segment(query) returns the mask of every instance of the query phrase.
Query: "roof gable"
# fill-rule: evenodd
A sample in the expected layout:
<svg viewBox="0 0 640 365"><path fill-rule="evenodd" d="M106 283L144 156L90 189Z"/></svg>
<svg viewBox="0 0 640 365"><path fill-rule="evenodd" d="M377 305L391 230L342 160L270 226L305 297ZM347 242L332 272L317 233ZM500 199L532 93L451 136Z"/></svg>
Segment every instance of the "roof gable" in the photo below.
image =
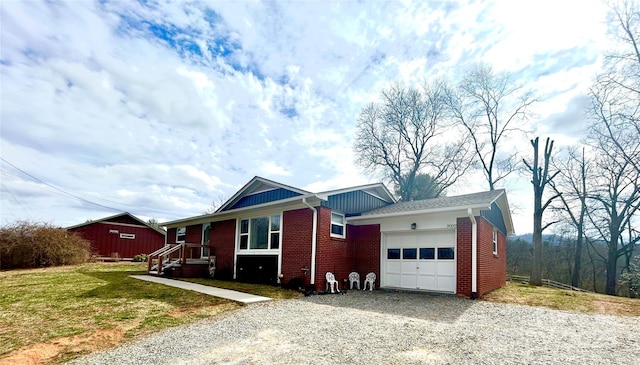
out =
<svg viewBox="0 0 640 365"><path fill-rule="evenodd" d="M254 205L262 204L290 198L297 196L309 194L309 192L257 176L255 176L252 180L247 183L215 212L219 212L242 208Z"/></svg>
<svg viewBox="0 0 640 365"><path fill-rule="evenodd" d="M502 215L502 219L505 227L504 229L508 235L513 233L513 224L505 190L499 189L490 191L454 196L404 202L400 202L375 209L363 213L358 217L354 217L351 219L364 219L384 216L405 215L420 213L461 210L470 208L484 210L490 210L495 206Z"/></svg>
<svg viewBox="0 0 640 365"><path fill-rule="evenodd" d="M81 227L96 223L104 222L108 222L125 224L138 225L147 227L152 229L163 235L167 234L163 229L157 228L152 226L128 212L123 212L115 215L95 220L90 221L76 225L70 226L66 228L67 230Z"/></svg>

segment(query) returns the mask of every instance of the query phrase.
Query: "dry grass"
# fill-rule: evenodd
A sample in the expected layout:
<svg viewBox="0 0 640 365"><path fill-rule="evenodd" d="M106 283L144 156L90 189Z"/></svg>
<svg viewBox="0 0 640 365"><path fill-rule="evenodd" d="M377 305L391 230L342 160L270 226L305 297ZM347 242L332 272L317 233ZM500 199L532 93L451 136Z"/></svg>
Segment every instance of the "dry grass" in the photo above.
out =
<svg viewBox="0 0 640 365"><path fill-rule="evenodd" d="M624 316L640 316L640 299L610 296L601 294L580 292L556 289L542 286L538 287L524 284L509 282L506 287L494 291L483 297L483 300L494 302L505 303L520 304L532 306L541 306L555 309L566 310L582 313L591 314L602 314Z"/></svg>
<svg viewBox="0 0 640 365"><path fill-rule="evenodd" d="M300 292L283 289L277 286L267 285L252 284L230 281L226 281L203 278L184 278L183 280L204 285L233 290L257 295L267 297L274 299L291 299L301 296Z"/></svg>
<svg viewBox="0 0 640 365"><path fill-rule="evenodd" d="M129 278L130 274L144 274L145 263L95 263L73 266L0 272L0 364L39 364L60 363L93 351L114 347L129 339L138 337L169 327L213 316L221 312L240 307L233 302L197 293Z"/></svg>

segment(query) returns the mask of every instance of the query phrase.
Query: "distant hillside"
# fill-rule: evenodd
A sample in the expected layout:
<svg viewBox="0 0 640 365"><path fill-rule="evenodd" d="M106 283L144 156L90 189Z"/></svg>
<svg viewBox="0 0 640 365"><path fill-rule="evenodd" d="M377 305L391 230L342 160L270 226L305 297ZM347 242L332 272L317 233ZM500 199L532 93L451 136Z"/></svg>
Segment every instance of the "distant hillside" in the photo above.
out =
<svg viewBox="0 0 640 365"><path fill-rule="evenodd" d="M526 234L510 236L507 238L512 241L515 241L519 239L525 241L529 243L532 243L533 239L532 240L533 234L531 233L526 233ZM554 243L559 242L562 238L563 237L553 234L543 234L543 241L545 241Z"/></svg>

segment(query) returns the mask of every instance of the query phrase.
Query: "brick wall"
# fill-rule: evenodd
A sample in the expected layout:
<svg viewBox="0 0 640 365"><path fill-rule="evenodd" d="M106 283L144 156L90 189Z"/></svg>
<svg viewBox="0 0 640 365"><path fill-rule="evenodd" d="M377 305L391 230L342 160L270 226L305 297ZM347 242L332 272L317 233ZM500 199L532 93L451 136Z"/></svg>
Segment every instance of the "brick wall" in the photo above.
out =
<svg viewBox="0 0 640 365"><path fill-rule="evenodd" d="M202 224L197 224L195 225L191 225L186 227L186 233L185 242L188 243L201 244L202 240ZM201 258L201 251L200 247L192 247L185 250L187 258Z"/></svg>
<svg viewBox="0 0 640 365"><path fill-rule="evenodd" d="M309 209L305 208L300 210L286 211L283 214L282 231L282 266L283 282L286 284L290 280L297 277L301 277L304 281L305 285L309 285L310 281L312 230L313 212ZM307 268L306 274L301 268Z"/></svg>
<svg viewBox="0 0 640 365"><path fill-rule="evenodd" d="M476 215L477 229L478 233L477 238L477 296L481 297L489 292L506 284L506 238L502 233L498 232L498 255L493 255L493 226L485 219ZM471 250L472 246L471 241L472 224L469 218L457 218L457 294L466 297L470 297L472 293L471 282L472 267L471 262Z"/></svg>
<svg viewBox="0 0 640 365"><path fill-rule="evenodd" d="M493 255L493 225L487 220L481 217L477 217L478 229L478 296L480 297L489 292L506 284L506 240L503 234L498 231L498 255Z"/></svg>
<svg viewBox="0 0 640 365"><path fill-rule="evenodd" d="M355 249L353 244L348 241L349 237L348 226L346 239L331 237L331 209L324 207L317 207L318 211L318 230L317 234L316 269L316 273L315 286L317 290L324 290L326 283L325 274L328 272L333 272L342 287L342 279L347 278L349 273L354 270L353 259Z"/></svg>
<svg viewBox="0 0 640 365"><path fill-rule="evenodd" d="M472 225L469 218L457 218L457 270L456 274L457 280L457 294L466 297L471 297L472 291L471 279L472 267Z"/></svg>
<svg viewBox="0 0 640 365"><path fill-rule="evenodd" d="M353 254L353 269L349 271L355 271L359 273L361 278L361 286L367 273L374 272L377 278L376 285L379 289L380 277L380 260L381 238L380 227L377 223L376 225L351 226L347 225L347 239L354 249Z"/></svg>
<svg viewBox="0 0 640 365"><path fill-rule="evenodd" d="M167 243L171 244L176 243L176 240L177 228L169 228L167 231Z"/></svg>
<svg viewBox="0 0 640 365"><path fill-rule="evenodd" d="M216 278L225 279L232 279L233 276L235 245L236 221L235 219L228 220L212 223L212 228L210 231L210 240L212 248L211 254L216 256Z"/></svg>

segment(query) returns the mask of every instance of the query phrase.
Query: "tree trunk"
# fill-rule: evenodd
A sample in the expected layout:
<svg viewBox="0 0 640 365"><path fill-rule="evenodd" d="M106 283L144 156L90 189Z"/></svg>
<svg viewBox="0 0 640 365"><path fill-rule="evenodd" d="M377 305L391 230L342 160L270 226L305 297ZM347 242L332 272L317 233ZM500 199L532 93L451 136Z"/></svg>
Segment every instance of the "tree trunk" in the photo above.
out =
<svg viewBox="0 0 640 365"><path fill-rule="evenodd" d="M581 272L582 268L581 261L583 241L582 227L578 227L578 235L576 243L574 262L573 274L572 276L571 285L575 287L581 287Z"/></svg>
<svg viewBox="0 0 640 365"><path fill-rule="evenodd" d="M533 257L531 271L530 284L539 286L542 285L542 219L541 198L539 190L534 188L534 221L533 244Z"/></svg>
<svg viewBox="0 0 640 365"><path fill-rule="evenodd" d="M606 278L606 282L605 293L608 295L616 295L617 268L617 259L618 257L616 253L616 246L609 246L608 254Z"/></svg>

